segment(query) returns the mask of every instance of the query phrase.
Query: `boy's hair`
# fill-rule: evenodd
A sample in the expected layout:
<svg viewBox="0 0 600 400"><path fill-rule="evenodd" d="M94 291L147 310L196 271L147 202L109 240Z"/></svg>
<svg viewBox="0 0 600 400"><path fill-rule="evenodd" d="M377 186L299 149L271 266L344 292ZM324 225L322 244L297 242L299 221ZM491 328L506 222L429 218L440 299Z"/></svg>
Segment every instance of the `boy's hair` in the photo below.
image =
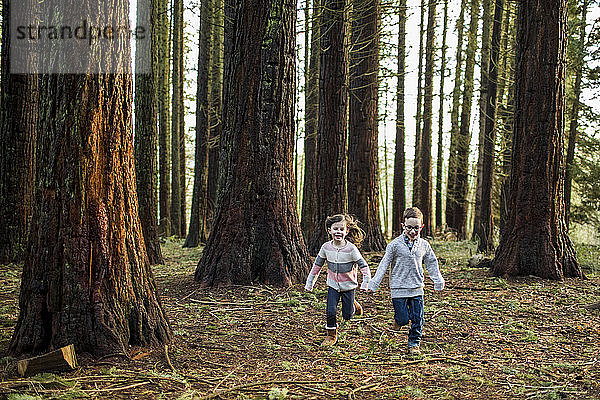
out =
<svg viewBox="0 0 600 400"><path fill-rule="evenodd" d="M420 209L416 207L410 207L405 210L403 216L403 221L406 221L406 219L413 218L417 218L423 221L423 215Z"/></svg>
<svg viewBox="0 0 600 400"><path fill-rule="evenodd" d="M353 216L346 214L337 214L327 217L325 224L327 229L331 228L334 223L344 221L348 230L348 234L346 238L359 248L360 248L365 236L365 232L359 225L359 221Z"/></svg>

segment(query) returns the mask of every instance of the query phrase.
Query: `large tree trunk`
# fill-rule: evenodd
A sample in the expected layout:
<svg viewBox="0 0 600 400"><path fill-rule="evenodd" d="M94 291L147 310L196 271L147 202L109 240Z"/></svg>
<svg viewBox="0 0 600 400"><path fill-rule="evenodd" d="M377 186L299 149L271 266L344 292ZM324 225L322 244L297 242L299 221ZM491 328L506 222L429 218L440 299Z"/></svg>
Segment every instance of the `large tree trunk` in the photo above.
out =
<svg viewBox="0 0 600 400"><path fill-rule="evenodd" d="M186 240L183 247L197 247L200 242L205 242L207 238L206 223L207 194L208 178L209 144L211 134L210 127L211 123L210 116L210 102L211 96L209 83L210 79L209 72L211 68L212 48L212 15L213 11L212 0L203 0L201 5L199 34L196 109L196 124L194 181L190 219L190 223Z"/></svg>
<svg viewBox="0 0 600 400"><path fill-rule="evenodd" d="M406 0L400 0L399 6L398 50L397 63L397 103L395 148L392 209L392 234L394 237L398 235L402 232L402 219L403 213L406 208L406 192L405 188L406 184L405 159L405 121L404 108L405 96L404 92L405 84L405 69L406 47L405 43L406 35L406 27L407 5Z"/></svg>
<svg viewBox="0 0 600 400"><path fill-rule="evenodd" d="M221 171L223 185L219 191L215 222L195 275L196 279L209 286L228 284L249 284L262 283L284 286L299 282L307 274L310 261L300 229L296 205L296 188L293 181L294 116L295 80L295 3L282 0L274 2L262 0L237 1L231 23L232 44L225 77L227 98L225 112L225 124L222 154L227 167Z"/></svg>
<svg viewBox="0 0 600 400"><path fill-rule="evenodd" d="M517 48L516 83L516 110L512 154L509 209L508 220L493 262L493 273L498 276L512 276L531 275L558 280L568 277L583 277L582 271L576 259L575 251L567 233L565 218L564 189L564 131L563 118L565 98L565 73L567 0L553 1L521 0L519 10Z"/></svg>
<svg viewBox="0 0 600 400"><path fill-rule="evenodd" d="M106 74L72 73L73 65L61 65L60 73L40 75L40 120L34 209L30 239L23 270L19 302L20 314L8 350L14 355L41 352L73 343L78 351L98 355L127 352L129 345L149 345L168 342L172 334L162 309L146 252L138 213L132 139L132 75L121 73L130 62L129 40L124 39L122 48L116 40L109 54L106 47L96 47L90 59L91 69L101 60L115 60ZM113 15L115 26L125 25L129 2L120 0L103 3L103 13ZM64 11L53 10L52 15L65 15ZM51 59L53 53L41 55Z"/></svg>
<svg viewBox="0 0 600 400"><path fill-rule="evenodd" d="M304 180L302 198L301 225L304 238L308 242L318 227L318 222L316 219L318 183L317 178L317 137L319 106L319 63L321 50L320 43L320 21L322 9L319 0L313 0L313 10L311 27L310 46L310 57L308 61L308 71L306 80L305 101L306 106L305 119L305 132L304 151L305 157Z"/></svg>
<svg viewBox="0 0 600 400"><path fill-rule="evenodd" d="M495 0L495 7L489 66L487 96L487 102L484 114L480 117L485 119L483 141L480 145L482 149L480 177L478 179L481 183L480 206L479 219L475 218L475 223L478 227L476 231L479 239L478 252L490 253L493 249L493 229L494 227L492 215L492 186L494 179L495 156L497 96L498 82L498 70L500 51L500 45L504 0Z"/></svg>
<svg viewBox="0 0 600 400"><path fill-rule="evenodd" d="M458 155L457 151L458 147L459 118L460 112L460 97L462 82L462 73L463 65L462 61L463 53L464 17L467 0L461 0L461 7L456 26L458 34L456 56L456 64L454 78L454 85L452 97L451 122L451 133L449 150L448 171L446 198L446 207L445 211L446 219L446 224L449 229L455 230L456 192L455 186L457 169Z"/></svg>
<svg viewBox="0 0 600 400"><path fill-rule="evenodd" d="M171 125L171 220L172 235L183 237L186 230L181 228L184 223L184 216L182 216L182 194L181 188L185 183L181 181L181 165L185 161L181 159L181 148L184 132L180 130L183 106L183 46L183 0L173 0L172 23L172 60L173 64L172 83L172 102Z"/></svg>
<svg viewBox="0 0 600 400"><path fill-rule="evenodd" d="M378 81L379 59L379 30L380 8L379 0L361 0L353 4L351 36L352 49L350 53L351 62L350 73L349 136L348 157L350 161L348 165L348 211L360 220L366 234L361 247L366 251L383 251L387 244L381 230L381 224L379 215L378 170Z"/></svg>
<svg viewBox="0 0 600 400"><path fill-rule="evenodd" d="M320 175L316 218L317 223L315 231L310 239L309 252L316 255L322 245L328 238L324 223L327 216L345 211L347 207L346 186L346 139L348 97L346 89L348 78L347 25L347 0L327 0L322 2L323 9L321 21L321 44L318 129L317 160L317 169Z"/></svg>
<svg viewBox="0 0 600 400"><path fill-rule="evenodd" d="M457 155L454 188L454 225L451 227L456 230L458 238L462 240L466 239L468 203L467 199L469 186L469 157L471 136L470 129L470 124L474 87L474 74L475 56L477 48L477 31L479 16L479 0L471 0L470 12L471 12L468 40L466 52L464 87L461 113L460 116L460 126L458 134L456 151Z"/></svg>
<svg viewBox="0 0 600 400"><path fill-rule="evenodd" d="M158 0L151 0L149 5L146 5L145 0L138 0L137 12L139 21L149 21L152 30L148 36L149 40L140 41L136 49L136 68L144 68L144 70L136 73L135 90L135 163L139 209L139 213L147 254L151 264L163 264L163 259L159 241L158 214L157 149L158 141L157 118L157 97L158 55L157 38Z"/></svg>
<svg viewBox="0 0 600 400"><path fill-rule="evenodd" d="M35 149L37 112L37 76L33 74L19 74L11 73L10 34L10 0L2 0L2 26L0 102L0 157L0 236L0 263L19 262L23 260L33 207L33 196L36 153Z"/></svg>
<svg viewBox="0 0 600 400"><path fill-rule="evenodd" d="M436 165L436 176L435 219L435 228L441 230L443 226L443 222L442 218L443 214L443 199L442 195L443 181L443 138L444 134L443 129L444 115L446 111L444 108L444 88L446 69L446 45L448 18L448 0L444 0L444 8L443 27L441 53L440 82L438 126L438 147Z"/></svg>
<svg viewBox="0 0 600 400"><path fill-rule="evenodd" d="M436 2L429 2L428 15L425 57L425 71L423 103L423 128L421 132L420 151L420 179L418 183L420 186L419 192L421 197L413 201L413 205L419 207L423 213L423 220L424 228L421 234L429 236L433 234L432 195L431 147L432 141L433 89L434 57L435 47L435 30Z"/></svg>
<svg viewBox="0 0 600 400"><path fill-rule="evenodd" d="M584 0L581 6L580 34L577 54L575 66L575 78L573 98L570 113L570 118L566 164L565 189L565 216L568 229L569 226L569 219L571 200L572 176L573 164L578 133L578 119L580 104L581 89L584 61L584 56L586 53L586 30L587 0Z"/></svg>
<svg viewBox="0 0 600 400"><path fill-rule="evenodd" d="M170 0L159 0L158 33L158 118L159 152L159 173L160 177L159 188L159 230L160 234L167 237L171 235L171 217L170 210L171 194L170 159L171 155L170 140L170 92L169 88L170 66L170 25L167 11L170 6Z"/></svg>

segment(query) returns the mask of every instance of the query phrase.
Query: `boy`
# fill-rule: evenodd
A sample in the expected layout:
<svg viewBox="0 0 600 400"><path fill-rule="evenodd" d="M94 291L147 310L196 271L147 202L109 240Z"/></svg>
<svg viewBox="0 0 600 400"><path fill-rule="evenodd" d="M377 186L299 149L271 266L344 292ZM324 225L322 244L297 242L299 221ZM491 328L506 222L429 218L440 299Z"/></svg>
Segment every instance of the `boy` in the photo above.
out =
<svg viewBox="0 0 600 400"><path fill-rule="evenodd" d="M403 217L403 233L387 245L385 254L378 267L375 275L368 284L368 291L376 291L385 274L387 267L391 265L390 280L391 295L394 309L394 322L393 329L397 330L411 322L408 338L408 355L420 355L419 348L424 320L423 313L424 276L423 271L423 261L434 284L434 291L443 290L445 282L440 272L437 259L429 243L420 237L420 232L424 226L422 223L423 217L422 213L416 206L405 210Z"/></svg>

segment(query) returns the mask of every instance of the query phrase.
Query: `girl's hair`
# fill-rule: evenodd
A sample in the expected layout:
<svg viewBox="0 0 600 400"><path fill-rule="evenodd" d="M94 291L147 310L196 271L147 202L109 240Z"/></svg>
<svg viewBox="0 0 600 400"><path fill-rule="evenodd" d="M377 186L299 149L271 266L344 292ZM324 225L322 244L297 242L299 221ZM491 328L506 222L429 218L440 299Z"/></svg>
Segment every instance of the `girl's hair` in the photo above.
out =
<svg viewBox="0 0 600 400"><path fill-rule="evenodd" d="M346 214L338 214L327 217L325 224L327 229L331 228L332 225L337 222L345 222L346 226L348 230L348 234L346 238L359 248L360 248L365 236L365 232L359 225L359 221L353 216Z"/></svg>
<svg viewBox="0 0 600 400"><path fill-rule="evenodd" d="M423 220L423 215L420 209L416 207L410 207L405 210L403 216L403 221L410 218L417 218Z"/></svg>

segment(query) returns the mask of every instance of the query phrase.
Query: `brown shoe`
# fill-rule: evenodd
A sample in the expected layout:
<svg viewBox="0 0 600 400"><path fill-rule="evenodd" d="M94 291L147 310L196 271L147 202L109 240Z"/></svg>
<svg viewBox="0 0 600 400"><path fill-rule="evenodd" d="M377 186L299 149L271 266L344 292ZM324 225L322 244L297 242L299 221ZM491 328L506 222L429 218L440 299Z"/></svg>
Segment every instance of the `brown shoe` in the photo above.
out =
<svg viewBox="0 0 600 400"><path fill-rule="evenodd" d="M401 329L401 325L400 327L396 321L395 319L393 323L393 324L391 328L391 329L395 331L400 331Z"/></svg>
<svg viewBox="0 0 600 400"><path fill-rule="evenodd" d="M335 329L326 329L327 335L323 342L322 342L321 346L330 346L334 345L337 341L337 328Z"/></svg>
<svg viewBox="0 0 600 400"><path fill-rule="evenodd" d="M355 300L354 299L355 315L359 316L363 315L363 309L361 305Z"/></svg>
<svg viewBox="0 0 600 400"><path fill-rule="evenodd" d="M419 346L408 347L408 355L411 356L417 356L421 355L421 352Z"/></svg>

